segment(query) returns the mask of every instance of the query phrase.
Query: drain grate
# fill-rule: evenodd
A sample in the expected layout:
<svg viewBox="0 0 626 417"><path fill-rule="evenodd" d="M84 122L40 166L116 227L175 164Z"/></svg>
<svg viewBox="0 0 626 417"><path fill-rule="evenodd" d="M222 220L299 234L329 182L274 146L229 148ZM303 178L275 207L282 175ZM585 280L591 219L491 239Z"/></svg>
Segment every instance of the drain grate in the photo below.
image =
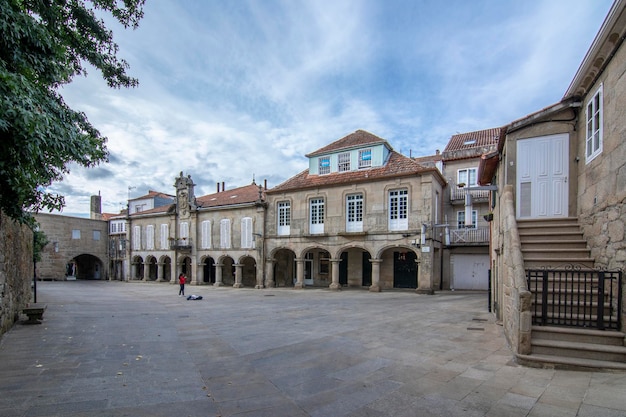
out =
<svg viewBox="0 0 626 417"><path fill-rule="evenodd" d="M472 327L468 327L467 330L474 331L484 331L484 328Z"/></svg>

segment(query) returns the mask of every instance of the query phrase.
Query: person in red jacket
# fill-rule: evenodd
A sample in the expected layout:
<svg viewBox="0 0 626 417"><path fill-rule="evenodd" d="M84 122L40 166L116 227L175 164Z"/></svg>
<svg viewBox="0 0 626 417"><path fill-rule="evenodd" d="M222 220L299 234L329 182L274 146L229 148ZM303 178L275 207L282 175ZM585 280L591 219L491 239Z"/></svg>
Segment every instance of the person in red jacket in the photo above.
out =
<svg viewBox="0 0 626 417"><path fill-rule="evenodd" d="M179 276L179 285L180 283L179 297L182 296L184 296L184 288L186 280L186 278L184 274L182 272Z"/></svg>

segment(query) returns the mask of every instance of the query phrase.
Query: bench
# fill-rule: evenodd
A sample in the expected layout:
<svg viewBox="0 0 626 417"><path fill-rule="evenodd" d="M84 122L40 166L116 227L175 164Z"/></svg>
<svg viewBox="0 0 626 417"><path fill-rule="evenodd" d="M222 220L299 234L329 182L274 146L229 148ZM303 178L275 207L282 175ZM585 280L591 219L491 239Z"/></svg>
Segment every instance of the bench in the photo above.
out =
<svg viewBox="0 0 626 417"><path fill-rule="evenodd" d="M35 303L27 307L22 310L25 315L28 316L28 320L23 324L41 324L41 320L43 319L43 314L47 307L47 305Z"/></svg>

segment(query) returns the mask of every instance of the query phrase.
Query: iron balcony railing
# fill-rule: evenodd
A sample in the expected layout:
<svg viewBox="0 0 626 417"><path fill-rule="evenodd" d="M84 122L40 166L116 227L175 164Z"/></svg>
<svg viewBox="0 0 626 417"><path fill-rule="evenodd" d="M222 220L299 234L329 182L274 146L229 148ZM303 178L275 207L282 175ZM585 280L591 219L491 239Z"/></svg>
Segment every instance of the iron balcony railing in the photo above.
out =
<svg viewBox="0 0 626 417"><path fill-rule="evenodd" d="M452 202L459 201L465 201L465 197L468 191L466 188L450 187L450 198ZM488 201L490 190L470 190L469 192L472 197L473 201Z"/></svg>
<svg viewBox="0 0 626 417"><path fill-rule="evenodd" d="M489 242L490 234L490 229L487 227L480 227L476 228L467 228L449 229L450 245L469 244L486 244Z"/></svg>
<svg viewBox="0 0 626 417"><path fill-rule="evenodd" d="M180 239L171 239L170 242L170 250L191 251L192 249L192 242L191 238L182 238Z"/></svg>
<svg viewBox="0 0 626 417"><path fill-rule="evenodd" d="M569 326L590 328L619 330L621 325L622 271L607 271L576 268L531 270L526 270L528 287L532 294L533 306L533 324L538 325Z"/></svg>

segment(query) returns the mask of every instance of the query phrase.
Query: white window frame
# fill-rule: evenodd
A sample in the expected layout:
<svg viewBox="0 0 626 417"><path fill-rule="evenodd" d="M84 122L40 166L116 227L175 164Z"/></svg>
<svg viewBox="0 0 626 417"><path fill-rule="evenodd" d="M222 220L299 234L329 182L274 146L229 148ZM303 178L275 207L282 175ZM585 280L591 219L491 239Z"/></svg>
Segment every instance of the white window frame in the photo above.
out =
<svg viewBox="0 0 626 417"><path fill-rule="evenodd" d="M253 237L252 230L253 232L252 217L245 217L241 219L241 248L249 249L253 248Z"/></svg>
<svg viewBox="0 0 626 417"><path fill-rule="evenodd" d="M201 224L201 248L204 249L210 249L212 244L211 237L211 221L209 220L204 220Z"/></svg>
<svg viewBox="0 0 626 417"><path fill-rule="evenodd" d="M476 210L472 210L472 225L470 226L466 225L465 222L465 211L457 211L457 216L456 214L457 222L457 228L460 229L466 229L470 228L473 229L477 228L478 218L477 212Z"/></svg>
<svg viewBox="0 0 626 417"><path fill-rule="evenodd" d="M358 153L358 163L359 169L368 168L372 167L372 150L373 149L369 148L367 149L359 150Z"/></svg>
<svg viewBox="0 0 626 417"><path fill-rule="evenodd" d="M160 248L163 250L168 250L169 248L169 225L167 224L161 224L160 227Z"/></svg>
<svg viewBox="0 0 626 417"><path fill-rule="evenodd" d="M72 232L72 240L80 240L81 238L81 233L80 229L73 229Z"/></svg>
<svg viewBox="0 0 626 417"><path fill-rule="evenodd" d="M133 241L133 245L132 243L133 250L141 250L141 226L137 225L133 227L133 236L132 234Z"/></svg>
<svg viewBox="0 0 626 417"><path fill-rule="evenodd" d="M154 225L147 225L145 230L146 236L146 249L149 250L154 250Z"/></svg>
<svg viewBox="0 0 626 417"><path fill-rule="evenodd" d="M346 172L351 170L351 156L350 152L346 152L342 153L338 153L338 172Z"/></svg>
<svg viewBox="0 0 626 417"><path fill-rule="evenodd" d="M364 201L363 194L351 194L346 196L346 232L363 232Z"/></svg>
<svg viewBox="0 0 626 417"><path fill-rule="evenodd" d="M601 84L592 97L587 103L586 108L586 134L585 147L586 163L590 162L602 153L603 145L603 84Z"/></svg>
<svg viewBox="0 0 626 417"><path fill-rule="evenodd" d="M189 237L189 223L187 222L180 222L179 227L179 238L187 240Z"/></svg>
<svg viewBox="0 0 626 417"><path fill-rule="evenodd" d="M231 248L231 223L230 219L220 219L220 247L223 249L227 249Z"/></svg>
<svg viewBox="0 0 626 417"><path fill-rule="evenodd" d="M95 241L99 241L101 237L101 232L98 230L93 230L93 240Z"/></svg>
<svg viewBox="0 0 626 417"><path fill-rule="evenodd" d="M290 235L291 207L290 201L282 201L277 203L277 235Z"/></svg>
<svg viewBox="0 0 626 417"><path fill-rule="evenodd" d="M471 167L469 168L465 168L457 170L457 184L465 183L463 188L468 187L477 186L477 179L478 167Z"/></svg>
<svg viewBox="0 0 626 417"><path fill-rule="evenodd" d="M312 234L323 234L324 232L325 201L323 198L312 198L309 203L309 232Z"/></svg>
<svg viewBox="0 0 626 417"><path fill-rule="evenodd" d="M331 171L331 164L330 157L326 156L328 157L320 157L318 161L318 174L321 175L329 174Z"/></svg>
<svg viewBox="0 0 626 417"><path fill-rule="evenodd" d="M408 190L406 189L389 190L389 219L388 217L389 224L388 226L390 231L395 231L408 230Z"/></svg>

